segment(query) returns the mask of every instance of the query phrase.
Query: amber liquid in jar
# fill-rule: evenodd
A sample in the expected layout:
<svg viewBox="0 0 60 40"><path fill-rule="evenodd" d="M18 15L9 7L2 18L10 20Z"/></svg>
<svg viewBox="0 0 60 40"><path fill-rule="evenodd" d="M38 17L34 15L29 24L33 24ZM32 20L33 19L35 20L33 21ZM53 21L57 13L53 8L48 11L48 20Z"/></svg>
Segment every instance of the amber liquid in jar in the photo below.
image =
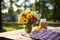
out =
<svg viewBox="0 0 60 40"><path fill-rule="evenodd" d="M41 22L41 27L45 29L47 29L47 23L45 22Z"/></svg>
<svg viewBox="0 0 60 40"><path fill-rule="evenodd" d="M40 20L41 29L42 28L47 29L47 25L46 18L44 18Z"/></svg>

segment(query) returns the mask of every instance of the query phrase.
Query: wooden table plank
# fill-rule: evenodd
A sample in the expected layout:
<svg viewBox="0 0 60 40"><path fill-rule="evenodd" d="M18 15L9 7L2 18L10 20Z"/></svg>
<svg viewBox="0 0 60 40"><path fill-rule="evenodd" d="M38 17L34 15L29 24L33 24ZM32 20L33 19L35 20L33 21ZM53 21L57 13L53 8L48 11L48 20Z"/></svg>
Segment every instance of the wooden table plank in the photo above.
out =
<svg viewBox="0 0 60 40"><path fill-rule="evenodd" d="M0 37L3 37L15 40L28 40L26 39L31 40L33 40L31 38L22 36L21 34L24 33L26 33L24 29L19 29L21 30L18 30L7 32L0 33Z"/></svg>

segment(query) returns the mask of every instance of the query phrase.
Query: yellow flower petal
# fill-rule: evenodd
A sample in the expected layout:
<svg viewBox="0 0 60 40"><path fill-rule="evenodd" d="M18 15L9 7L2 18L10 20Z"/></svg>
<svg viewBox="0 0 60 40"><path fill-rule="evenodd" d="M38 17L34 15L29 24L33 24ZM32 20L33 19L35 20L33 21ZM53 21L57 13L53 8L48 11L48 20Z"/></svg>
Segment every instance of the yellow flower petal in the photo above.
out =
<svg viewBox="0 0 60 40"><path fill-rule="evenodd" d="M32 31L33 32L37 31L41 29L41 26L35 26Z"/></svg>
<svg viewBox="0 0 60 40"><path fill-rule="evenodd" d="M20 24L20 17L18 17L18 22L16 23Z"/></svg>
<svg viewBox="0 0 60 40"><path fill-rule="evenodd" d="M23 16L19 16L18 18L18 22L19 24L24 22L25 17Z"/></svg>
<svg viewBox="0 0 60 40"><path fill-rule="evenodd" d="M40 23L38 22L40 21L36 21L36 24Z"/></svg>
<svg viewBox="0 0 60 40"><path fill-rule="evenodd" d="M28 13L27 18L32 18L33 14L29 14Z"/></svg>

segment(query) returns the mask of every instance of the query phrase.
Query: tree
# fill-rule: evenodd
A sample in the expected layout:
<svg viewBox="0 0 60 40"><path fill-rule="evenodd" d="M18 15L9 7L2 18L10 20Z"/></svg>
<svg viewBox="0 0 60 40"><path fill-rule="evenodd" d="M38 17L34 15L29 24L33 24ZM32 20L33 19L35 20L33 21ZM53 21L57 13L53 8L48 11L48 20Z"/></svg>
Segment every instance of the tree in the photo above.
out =
<svg viewBox="0 0 60 40"><path fill-rule="evenodd" d="M49 0L49 3L54 6L54 8L52 12L53 15L52 16L53 21L57 22L55 21L59 20L60 22L60 0Z"/></svg>
<svg viewBox="0 0 60 40"><path fill-rule="evenodd" d="M6 2L4 1L2 1L2 2L1 6L2 4L1 8L2 10L7 9L8 9L8 13L2 13L2 17L10 16L14 16L18 14L21 14L19 13L23 10L20 9L16 9L18 10L16 11L13 10L13 6L11 5L15 4L16 7L19 8L21 7L23 3L22 3L19 5L15 3L19 1L20 0L10 0L10 5L8 6L6 6Z"/></svg>
<svg viewBox="0 0 60 40"><path fill-rule="evenodd" d="M54 7L53 18L54 22L55 21L59 20L60 22L60 0L54 0L54 5L55 3Z"/></svg>
<svg viewBox="0 0 60 40"><path fill-rule="evenodd" d="M49 10L47 6L46 5L47 1L41 0L35 0L35 10L40 12L38 13L40 14L41 12L42 17L41 15L41 18L47 18L47 16L49 12Z"/></svg>
<svg viewBox="0 0 60 40"><path fill-rule="evenodd" d="M24 3L24 10L28 10L29 9L30 10L29 6L30 7L29 1L30 3L30 0L25 0Z"/></svg>

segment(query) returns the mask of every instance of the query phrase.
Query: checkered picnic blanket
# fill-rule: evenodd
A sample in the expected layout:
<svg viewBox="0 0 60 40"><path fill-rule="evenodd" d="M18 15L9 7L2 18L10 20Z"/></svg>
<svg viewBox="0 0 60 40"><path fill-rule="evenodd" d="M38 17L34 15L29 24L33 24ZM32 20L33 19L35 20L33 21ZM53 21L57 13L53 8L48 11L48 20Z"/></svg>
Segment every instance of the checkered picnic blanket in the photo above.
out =
<svg viewBox="0 0 60 40"><path fill-rule="evenodd" d="M34 32L30 33L30 37L37 39L44 40L60 40L60 33L52 31L53 30L47 29L41 29L41 30Z"/></svg>

